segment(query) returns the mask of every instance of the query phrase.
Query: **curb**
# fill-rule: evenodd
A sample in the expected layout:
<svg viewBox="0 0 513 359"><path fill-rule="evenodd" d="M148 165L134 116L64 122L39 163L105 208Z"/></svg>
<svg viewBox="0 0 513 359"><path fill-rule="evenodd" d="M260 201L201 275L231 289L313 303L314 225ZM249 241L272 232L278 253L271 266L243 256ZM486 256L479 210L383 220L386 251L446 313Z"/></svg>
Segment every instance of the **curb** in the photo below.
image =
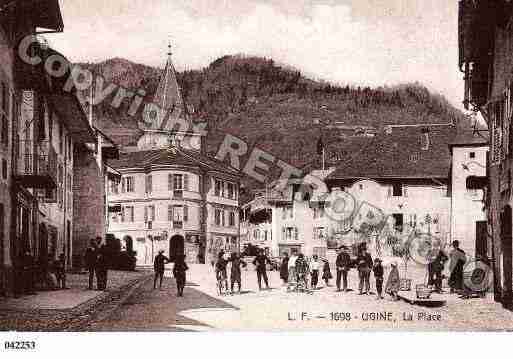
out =
<svg viewBox="0 0 513 359"><path fill-rule="evenodd" d="M67 331L87 331L87 327L96 322L102 321L108 318L133 295L135 291L148 282L152 277L151 275L147 275L137 280L133 285L128 284L125 288L121 287L118 292L111 293L100 300L100 302L91 306L91 308L97 306L99 307L94 309L94 314L87 320L67 329ZM118 293L122 293L119 299L113 301L109 307L109 300L115 297ZM102 305L108 305L107 309L102 311L98 311Z"/></svg>

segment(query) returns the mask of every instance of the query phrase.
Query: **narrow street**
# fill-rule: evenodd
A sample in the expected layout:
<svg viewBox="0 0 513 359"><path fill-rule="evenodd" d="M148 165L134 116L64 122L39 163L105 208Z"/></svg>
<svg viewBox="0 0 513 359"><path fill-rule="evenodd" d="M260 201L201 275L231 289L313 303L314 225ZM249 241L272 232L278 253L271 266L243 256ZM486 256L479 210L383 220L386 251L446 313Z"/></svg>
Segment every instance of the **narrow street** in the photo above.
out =
<svg viewBox="0 0 513 359"><path fill-rule="evenodd" d="M272 330L394 330L409 331L413 330L432 331L513 330L513 313L503 309L490 297L483 299L462 300L455 298L441 308L430 308L411 305L402 301L394 302L388 297L383 300L376 300L376 295L360 296L355 290L348 293L337 293L334 286L321 288L311 294L299 293L287 293L280 280L277 272L269 272L271 290L259 291L256 281L256 274L252 268L243 272L243 294L237 295L217 296L214 275L211 267L204 265L191 265L183 298L176 298L174 278L167 277L162 290L153 290L153 282L148 282L142 287L107 319L91 323L83 329L93 331L153 331ZM357 274L352 270L350 278L350 285L354 290L357 285ZM343 320L343 314L334 313L349 313L351 320Z"/></svg>

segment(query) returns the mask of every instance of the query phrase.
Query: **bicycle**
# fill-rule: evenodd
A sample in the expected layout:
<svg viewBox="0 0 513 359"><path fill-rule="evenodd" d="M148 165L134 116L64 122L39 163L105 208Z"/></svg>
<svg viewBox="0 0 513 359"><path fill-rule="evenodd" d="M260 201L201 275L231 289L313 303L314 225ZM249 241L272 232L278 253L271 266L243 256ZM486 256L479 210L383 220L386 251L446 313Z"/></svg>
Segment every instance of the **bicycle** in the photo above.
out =
<svg viewBox="0 0 513 359"><path fill-rule="evenodd" d="M222 272L218 272L216 273L217 285L218 295L222 296L224 294L228 291L227 282L227 281L226 277L224 277Z"/></svg>

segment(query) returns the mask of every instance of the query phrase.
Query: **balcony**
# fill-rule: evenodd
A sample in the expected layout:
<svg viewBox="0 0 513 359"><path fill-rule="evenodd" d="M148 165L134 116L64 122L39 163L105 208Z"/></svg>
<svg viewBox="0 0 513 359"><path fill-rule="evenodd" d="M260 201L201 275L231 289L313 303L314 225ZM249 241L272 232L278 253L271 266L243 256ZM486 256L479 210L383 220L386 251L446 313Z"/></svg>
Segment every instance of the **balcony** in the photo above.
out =
<svg viewBox="0 0 513 359"><path fill-rule="evenodd" d="M54 189L57 185L57 155L53 147L46 141L40 141L36 142L29 140L21 140L18 145L17 162L15 179L24 187L36 189Z"/></svg>

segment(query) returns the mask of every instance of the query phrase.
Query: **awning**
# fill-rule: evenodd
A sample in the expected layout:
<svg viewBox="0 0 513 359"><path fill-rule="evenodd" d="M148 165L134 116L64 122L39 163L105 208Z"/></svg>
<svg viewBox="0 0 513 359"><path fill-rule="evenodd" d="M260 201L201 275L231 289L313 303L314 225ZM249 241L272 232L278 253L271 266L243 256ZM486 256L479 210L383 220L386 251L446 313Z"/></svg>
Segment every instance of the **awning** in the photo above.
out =
<svg viewBox="0 0 513 359"><path fill-rule="evenodd" d="M75 141L83 144L88 143L95 143L97 140L93 129L90 125L83 110L79 101L76 96L66 93L61 93L59 94L52 94L48 95L48 98L58 116L62 120L66 127L71 133Z"/></svg>
<svg viewBox="0 0 513 359"><path fill-rule="evenodd" d="M485 176L468 176L466 180L466 188L475 190L478 189L483 189L487 187L488 185L488 178Z"/></svg>

